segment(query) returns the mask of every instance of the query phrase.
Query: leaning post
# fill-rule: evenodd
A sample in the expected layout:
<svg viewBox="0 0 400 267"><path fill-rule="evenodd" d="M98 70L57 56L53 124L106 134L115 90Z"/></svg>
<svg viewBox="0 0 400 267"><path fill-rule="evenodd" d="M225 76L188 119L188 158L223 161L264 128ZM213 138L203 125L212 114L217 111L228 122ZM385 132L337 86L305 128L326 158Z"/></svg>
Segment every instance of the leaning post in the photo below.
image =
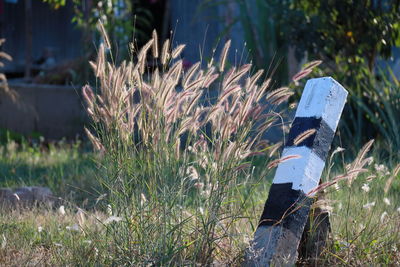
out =
<svg viewBox="0 0 400 267"><path fill-rule="evenodd" d="M310 207L313 201L313 194L309 193L318 186L325 163L348 93L340 84L330 77L325 77L308 80L298 106L281 159L276 171L264 209L252 242L246 254L245 266L270 266L295 265L298 254L298 248L309 214Z"/></svg>

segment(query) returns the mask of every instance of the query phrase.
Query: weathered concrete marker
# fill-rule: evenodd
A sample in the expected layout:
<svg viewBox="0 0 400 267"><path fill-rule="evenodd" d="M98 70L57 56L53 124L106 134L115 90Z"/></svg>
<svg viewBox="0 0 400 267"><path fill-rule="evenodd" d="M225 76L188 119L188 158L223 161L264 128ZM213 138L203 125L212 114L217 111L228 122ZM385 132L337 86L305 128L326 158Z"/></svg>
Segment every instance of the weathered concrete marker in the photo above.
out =
<svg viewBox="0 0 400 267"><path fill-rule="evenodd" d="M329 77L308 80L298 106L295 117L290 130L288 139L283 150L282 158L293 155L301 157L281 162L278 166L261 218L252 243L246 255L246 266L292 265L296 262L299 243L308 218L310 207L314 196L307 194L313 189L318 186L325 163L348 93L340 84ZM299 138L304 134L306 138Z"/></svg>

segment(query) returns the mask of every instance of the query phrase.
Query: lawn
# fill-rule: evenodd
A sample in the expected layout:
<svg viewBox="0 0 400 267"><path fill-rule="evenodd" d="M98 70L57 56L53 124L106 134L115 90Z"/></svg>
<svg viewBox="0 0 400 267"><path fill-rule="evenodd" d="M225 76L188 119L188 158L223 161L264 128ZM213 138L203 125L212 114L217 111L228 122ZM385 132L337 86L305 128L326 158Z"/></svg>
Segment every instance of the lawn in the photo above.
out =
<svg viewBox="0 0 400 267"><path fill-rule="evenodd" d="M155 221L159 215L155 209L162 207L158 201L139 196L142 207L149 210L122 216L111 211L110 200L104 196L100 185L98 158L95 154L83 148L81 144L67 144L62 142L45 147L41 146L21 145L11 142L1 146L2 150L0 161L0 187L13 187L25 185L35 185L48 186L56 195L63 199L56 207L36 207L31 209L2 212L0 216L0 266L73 266L126 265L142 263L165 265L176 263L191 265L195 262L191 254L196 254L196 227L202 229L201 223L205 216L200 210L195 211L191 204L177 213L172 213L170 225L182 227L181 234L186 235L182 240L156 228L164 224ZM332 230L328 245L318 260L325 265L378 265L387 264L396 265L400 263L400 206L400 184L398 175L391 183L386 194L384 190L392 176L393 170L382 164L371 162L366 173L359 176L349 185L347 180L339 182L337 186L326 190L326 201L320 204L329 210ZM252 161L256 170L247 180L237 184L231 198L246 204L243 208L225 203L224 210L225 219L215 229L218 236L211 240L217 245L212 253L213 262L237 265L243 260L244 250L248 245L267 196L273 173L262 174L259 170L265 168L266 158L260 157ZM152 236L142 236L137 233L131 233L131 240L122 240L115 233L126 234L127 227L139 227L132 220L140 220L146 229L141 229ZM343 163L340 155L336 154L332 160L336 167L332 167L329 175L326 170L324 179L331 179L340 172ZM172 248L170 242L178 242L184 240L191 241L178 250L167 251L153 246L163 244ZM161 242L151 238L161 236L169 238ZM195 201L199 201L196 195L188 195ZM138 218L139 214L148 218Z"/></svg>

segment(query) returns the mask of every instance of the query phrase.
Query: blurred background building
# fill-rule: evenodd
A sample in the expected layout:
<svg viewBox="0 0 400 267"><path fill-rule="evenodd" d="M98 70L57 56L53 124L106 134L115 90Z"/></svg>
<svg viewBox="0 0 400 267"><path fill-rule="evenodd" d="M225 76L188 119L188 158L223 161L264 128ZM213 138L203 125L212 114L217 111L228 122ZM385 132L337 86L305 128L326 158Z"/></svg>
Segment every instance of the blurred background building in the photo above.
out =
<svg viewBox="0 0 400 267"><path fill-rule="evenodd" d="M344 129L350 136L356 131L372 138L381 127L374 128L370 116L359 115L374 103L375 94L391 84L376 84L387 80L392 82L400 77L400 13L398 0L335 1L309 0L230 0L226 1L208 0L0 0L0 38L6 38L6 43L0 48L14 58L0 70L8 77L10 86L20 92L20 100L26 105L15 105L4 98L0 104L0 127L27 134L34 132L52 138L64 136L72 137L82 132L82 125L87 120L79 92L82 84L95 82L87 61L94 59L98 45L103 41L96 27L97 20L101 20L112 41L116 62L129 57L128 44L133 41L137 49L150 39L152 30L157 29L160 44L169 37L173 46L184 43L186 47L182 55L186 68L200 60L205 63L213 56L218 59L222 47L227 40L233 40L227 64L234 65L252 62L256 68L266 69L266 76L273 78L273 86L277 87L291 82L291 78L306 61L324 60L314 76L332 76L348 88L355 99L350 100L348 111L352 117Z"/></svg>

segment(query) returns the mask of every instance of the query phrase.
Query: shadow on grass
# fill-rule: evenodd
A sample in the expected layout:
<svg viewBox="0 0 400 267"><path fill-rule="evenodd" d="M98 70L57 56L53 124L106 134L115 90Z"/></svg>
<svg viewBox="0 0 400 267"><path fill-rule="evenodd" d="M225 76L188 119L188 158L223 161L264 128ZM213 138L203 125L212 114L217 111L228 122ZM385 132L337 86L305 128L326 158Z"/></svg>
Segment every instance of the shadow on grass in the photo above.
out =
<svg viewBox="0 0 400 267"><path fill-rule="evenodd" d="M12 188L24 186L42 186L50 188L54 195L68 201L72 201L78 204L85 201L88 203L99 196L99 186L96 177L96 164L93 159L93 155L86 152L73 153L68 151L39 152L36 151L28 153L24 152L4 153L0 158L0 187L8 187Z"/></svg>

